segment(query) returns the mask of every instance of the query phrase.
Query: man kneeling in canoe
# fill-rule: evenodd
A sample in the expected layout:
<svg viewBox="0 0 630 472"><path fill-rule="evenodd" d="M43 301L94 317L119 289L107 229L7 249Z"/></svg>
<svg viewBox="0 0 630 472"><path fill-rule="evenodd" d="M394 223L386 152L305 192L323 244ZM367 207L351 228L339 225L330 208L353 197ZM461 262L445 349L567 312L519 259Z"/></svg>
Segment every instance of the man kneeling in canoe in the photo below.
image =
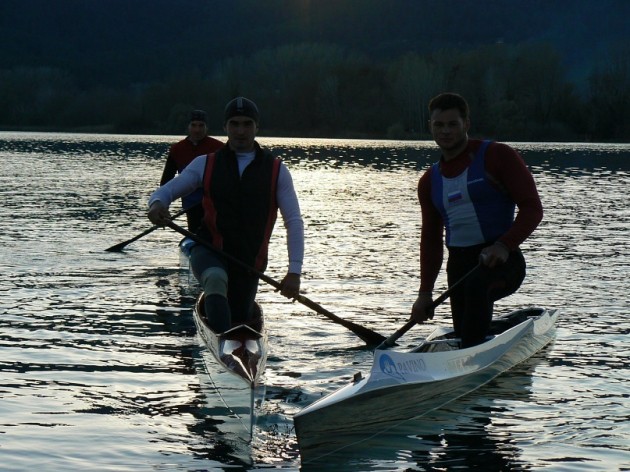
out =
<svg viewBox="0 0 630 472"><path fill-rule="evenodd" d="M245 97L237 97L228 103L224 112L224 126L228 139L225 146L214 153L198 156L174 179L157 189L150 197L148 217L155 225L167 225L171 219L168 207L175 200L203 188L203 224L197 234L217 248L259 272L263 272L267 266L268 246L279 208L286 228L289 263L287 273L281 282L281 294L294 299L299 293L304 250L304 229L298 200L289 171L283 163L261 147L255 139L259 122L259 112L255 103ZM258 277L245 268L222 257L204 245L196 244L191 253L191 267L205 294L205 309L211 328L219 334L237 324L248 322L253 315L255 298L258 286Z"/></svg>
<svg viewBox="0 0 630 472"><path fill-rule="evenodd" d="M448 257L446 269L449 287L465 277L462 287L455 288L451 297L451 309L455 333L461 340L461 348L469 347L483 342L487 335L492 317L494 301L514 293L520 286L525 276L526 265L519 246L535 229L542 218L543 210L533 177L519 154L512 147L501 143L469 139L467 134L470 126L468 103L461 96L451 93L444 93L434 98L429 105L431 134L442 153L441 159L424 173L419 180L418 193L422 216L420 252L421 277L419 295L412 308L412 319L421 322L432 317L432 291L443 260L443 233L445 228ZM478 270L470 272L479 263ZM513 217L517 205L518 215Z"/></svg>

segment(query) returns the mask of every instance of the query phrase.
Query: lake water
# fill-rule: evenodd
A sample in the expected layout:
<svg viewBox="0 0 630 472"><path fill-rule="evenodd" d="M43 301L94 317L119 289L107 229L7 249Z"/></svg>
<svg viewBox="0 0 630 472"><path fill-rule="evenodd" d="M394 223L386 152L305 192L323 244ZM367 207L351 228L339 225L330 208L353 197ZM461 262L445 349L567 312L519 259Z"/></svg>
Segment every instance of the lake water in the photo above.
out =
<svg viewBox="0 0 630 472"><path fill-rule="evenodd" d="M15 133L0 133L1 222L0 243L0 469L10 471L262 470L516 470L599 471L630 470L629 322L630 224L630 144L515 144L534 173L545 208L545 220L523 247L528 261L528 277L518 293L497 303L497 312L535 305L562 309L556 340L540 354L472 394L440 410L311 463L301 464L291 416L304 406L347 383L357 371L368 371L372 354L354 334L301 305L288 301L263 284L258 298L266 313L271 347L265 379L267 390L252 446L231 441L206 406L218 395L208 384L191 315L195 292L177 256L178 234L164 228L130 244L122 254L103 250L151 227L145 216L147 197L159 181L167 146L182 137ZM420 220L415 188L421 171L438 156L432 142L352 141L261 138L261 142L283 158L291 170L301 202L306 227L305 294L331 312L387 336L405 323L418 286L418 239ZM273 236L268 275L279 281L287 265L283 229L280 221ZM431 323L415 327L399 341L404 349L437 326L450 324L448 303L441 305ZM441 273L435 293L446 289Z"/></svg>

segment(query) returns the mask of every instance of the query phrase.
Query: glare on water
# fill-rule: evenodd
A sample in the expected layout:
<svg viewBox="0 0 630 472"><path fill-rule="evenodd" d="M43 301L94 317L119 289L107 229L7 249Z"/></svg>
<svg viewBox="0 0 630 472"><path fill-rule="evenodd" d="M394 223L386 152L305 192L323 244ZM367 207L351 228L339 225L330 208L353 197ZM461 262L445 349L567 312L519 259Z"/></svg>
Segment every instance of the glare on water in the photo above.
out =
<svg viewBox="0 0 630 472"><path fill-rule="evenodd" d="M0 297L0 456L5 470L202 470L232 466L246 470L265 468L317 470L318 464L301 464L291 416L305 405L346 384L356 372L369 370L372 352L350 331L261 284L259 299L267 318L271 347L265 376L266 396L261 407L254 445L240 443L229 414L222 410L207 374L191 314L196 291L175 250L179 237L170 230L158 230L128 246L123 254L103 250L147 229L146 199L159 181L166 147L180 137L0 133L1 262ZM486 466L486 470L625 470L630 469L628 413L628 314L630 145L515 143L535 175L545 209L544 222L524 245L529 274L520 292L498 303L496 311L538 305L562 309L556 341L538 356L446 408L401 425L324 458L335 470L434 470ZM290 167L306 223L305 295L332 312L386 336L405 323L417 289L420 218L415 189L420 173L438 156L431 142L349 141L261 138ZM272 241L268 275L279 280L287 267L282 223L279 219ZM429 325L414 327L400 342L403 349L440 324L450 324L446 302ZM446 288L441 274L437 290Z"/></svg>

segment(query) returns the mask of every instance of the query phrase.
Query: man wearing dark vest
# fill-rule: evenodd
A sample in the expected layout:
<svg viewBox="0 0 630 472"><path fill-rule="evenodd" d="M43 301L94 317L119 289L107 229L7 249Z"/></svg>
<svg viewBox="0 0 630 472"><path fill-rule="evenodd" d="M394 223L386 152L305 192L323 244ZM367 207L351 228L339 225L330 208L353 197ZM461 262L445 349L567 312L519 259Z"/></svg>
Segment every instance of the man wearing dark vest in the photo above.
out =
<svg viewBox="0 0 630 472"><path fill-rule="evenodd" d="M245 97L237 97L227 104L224 113L224 126L228 139L226 145L217 152L197 157L179 176L156 190L150 197L148 217L156 225L165 225L171 218L168 207L173 200L201 188L203 192L203 222L197 234L218 248L260 272L266 269L268 245L279 209L286 227L289 262L287 273L281 283L281 294L292 299L299 294L304 248L304 229L298 201L290 173L285 165L257 143L255 139L259 122L259 112L255 103ZM258 286L258 278L240 266L227 261L203 245L194 245L191 254L191 266L205 293L205 310L213 331L224 332L235 324L249 321L253 314L254 302Z"/></svg>
<svg viewBox="0 0 630 472"><path fill-rule="evenodd" d="M182 172L192 161L197 156L212 153L223 147L223 142L208 136L207 121L207 113L202 110L192 110L190 118L187 137L180 141L170 146L160 183L161 186L173 179L175 175ZM201 224L203 216L203 209L201 205L202 192L201 188L193 193L182 197L182 205L186 211L188 229L193 232L197 231Z"/></svg>
<svg viewBox="0 0 630 472"><path fill-rule="evenodd" d="M533 177L519 154L507 144L468 139L470 123L468 104L459 94L445 93L432 99L429 105L431 134L442 153L441 159L422 175L418 184L418 196L421 207L422 221L420 251L420 267L421 271L419 295L412 308L412 318L419 322L431 318L432 291L443 261L443 243L448 248L447 277L449 286L460 280L476 266L480 265L452 294L450 298L453 326L463 348L482 343L487 335L492 317L494 301L514 293L520 286L525 276L526 267L524 258L519 247L531 234L542 220L543 210ZM515 218L515 206L519 212Z"/></svg>

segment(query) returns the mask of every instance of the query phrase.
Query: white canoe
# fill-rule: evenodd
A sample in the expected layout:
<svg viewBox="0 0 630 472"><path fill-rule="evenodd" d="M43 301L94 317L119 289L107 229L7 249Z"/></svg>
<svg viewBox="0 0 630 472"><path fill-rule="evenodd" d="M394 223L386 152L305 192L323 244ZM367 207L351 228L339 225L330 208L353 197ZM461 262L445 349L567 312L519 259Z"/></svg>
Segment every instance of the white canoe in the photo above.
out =
<svg viewBox="0 0 630 472"><path fill-rule="evenodd" d="M237 325L222 333L215 333L207 323L203 308L204 294L202 293L197 300L194 311L194 318L199 335L222 368L240 378L252 389L256 387L265 368L268 348L267 343L267 335L264 326L262 311L257 303L255 306L255 319L249 324Z"/></svg>
<svg viewBox="0 0 630 472"><path fill-rule="evenodd" d="M351 383L309 405L294 416L296 433L303 460L309 449L330 450L338 447L342 435L373 434L394 424L420 416L438 408L478 388L512 367L530 357L550 342L555 334L555 322L558 315L557 311L538 308L530 308L516 311L494 319L491 330L492 335L483 344L460 350L452 329L438 328L419 346L411 351L381 350L375 351L372 367L366 377L358 373Z"/></svg>
<svg viewBox="0 0 630 472"><path fill-rule="evenodd" d="M265 368L268 346L263 314L259 305L255 303L253 320L247 324L236 325L222 333L215 333L210 327L205 316L204 301L205 295L202 291L198 296L193 313L195 323L200 337L214 357L220 367L240 378L251 388L255 388ZM184 238L179 242L180 262L186 264L190 273L189 259L192 248L196 243L189 238Z"/></svg>
<svg viewBox="0 0 630 472"><path fill-rule="evenodd" d="M216 359L217 363L226 370L243 379L251 388L255 387L265 367L267 355L267 336L264 327L264 318L260 307L256 302L253 322L246 324L236 325L223 333L215 333L208 324L204 311L204 296L202 292L197 299L194 310L194 320L199 334L204 343ZM179 242L180 263L192 274L189 263L191 250L197 244L189 238L184 238Z"/></svg>
<svg viewBox="0 0 630 472"><path fill-rule="evenodd" d="M201 343L205 349L201 353L205 370L215 395L208 399L213 418L221 423L224 429L229 426L226 437L243 439L247 441L252 441L256 417L256 409L264 402L265 388L261 381L266 365L268 349L268 339L262 311L259 305L255 303L254 319L250 323L237 325L223 333L216 333L210 327L205 316L204 303L204 292L198 295L193 312L193 317ZM199 287L191 271L189 259L192 248L196 243L187 237L180 241L179 248L180 262L187 275L190 284ZM236 422L229 420L235 418Z"/></svg>
<svg viewBox="0 0 630 472"><path fill-rule="evenodd" d="M252 441L256 422L257 410L263 402L265 394L265 385L260 381L265 369L268 350L268 340L260 307L256 303L257 317L255 322L235 326L223 333L215 333L208 324L204 315L203 304L204 293L201 293L197 301L193 314L198 334L206 350L202 355L206 371L218 398L227 410L227 417L221 422L230 422L229 417L236 419L237 431L232 434L246 441ZM221 410L215 409L217 413Z"/></svg>

